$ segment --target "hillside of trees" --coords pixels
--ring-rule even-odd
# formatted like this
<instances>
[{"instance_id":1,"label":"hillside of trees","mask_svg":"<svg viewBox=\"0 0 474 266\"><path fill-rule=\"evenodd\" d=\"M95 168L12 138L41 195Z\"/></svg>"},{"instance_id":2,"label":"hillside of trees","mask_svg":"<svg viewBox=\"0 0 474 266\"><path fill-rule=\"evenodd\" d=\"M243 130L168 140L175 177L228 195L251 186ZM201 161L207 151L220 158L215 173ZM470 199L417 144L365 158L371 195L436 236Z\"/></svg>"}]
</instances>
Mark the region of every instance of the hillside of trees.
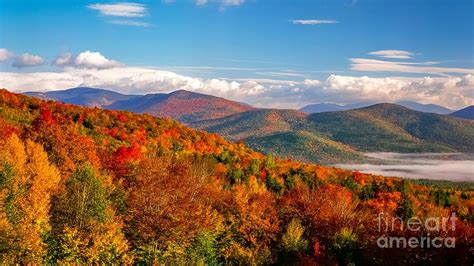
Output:
<instances>
[{"instance_id":1,"label":"hillside of trees","mask_svg":"<svg viewBox=\"0 0 474 266\"><path fill-rule=\"evenodd\" d=\"M473 186L460 188L448 183L441 185L366 174L276 158L253 151L241 143L231 143L216 135L188 128L176 121L122 111L113 111L82 107L15 94L0 89L0 264L51 264L55 263L88 264L159 264L238 265L289 264L312 265L380 264L391 265L428 263L458 265L471 265L474 251L474 191ZM415 232L398 223L393 230L379 232L377 217L381 212L387 217L411 218L449 217L455 212L457 219L448 221L456 228L440 232L424 229ZM429 236L456 237L456 248L379 248L376 241L381 235L415 237Z\"/></svg>"}]
</instances>

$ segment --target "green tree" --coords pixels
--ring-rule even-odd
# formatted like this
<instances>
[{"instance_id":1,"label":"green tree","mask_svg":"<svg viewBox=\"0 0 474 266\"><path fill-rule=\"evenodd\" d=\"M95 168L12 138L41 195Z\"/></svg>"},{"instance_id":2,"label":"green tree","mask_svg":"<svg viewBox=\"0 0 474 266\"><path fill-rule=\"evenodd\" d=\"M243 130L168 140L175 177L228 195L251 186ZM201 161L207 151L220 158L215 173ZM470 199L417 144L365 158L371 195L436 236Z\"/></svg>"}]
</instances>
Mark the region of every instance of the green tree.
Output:
<instances>
[{"instance_id":1,"label":"green tree","mask_svg":"<svg viewBox=\"0 0 474 266\"><path fill-rule=\"evenodd\" d=\"M270 153L265 157L264 166L264 167L271 171L272 170L274 170L276 166L276 162L274 156Z\"/></svg>"},{"instance_id":2,"label":"green tree","mask_svg":"<svg viewBox=\"0 0 474 266\"><path fill-rule=\"evenodd\" d=\"M260 161L257 159L253 159L251 162L251 163L248 170L248 174L251 175L258 176L260 169Z\"/></svg>"},{"instance_id":3,"label":"green tree","mask_svg":"<svg viewBox=\"0 0 474 266\"><path fill-rule=\"evenodd\" d=\"M357 251L357 237L355 233L350 228L344 227L334 235L334 237L331 249L335 256L338 261L342 264L347 264L353 262L355 254Z\"/></svg>"},{"instance_id":4,"label":"green tree","mask_svg":"<svg viewBox=\"0 0 474 266\"><path fill-rule=\"evenodd\" d=\"M299 252L303 252L307 249L308 245L308 241L303 238L303 236L305 229L301 224L300 220L296 219L292 219L288 225L285 232L282 237L281 242L281 246L284 252L287 253Z\"/></svg>"},{"instance_id":5,"label":"green tree","mask_svg":"<svg viewBox=\"0 0 474 266\"><path fill-rule=\"evenodd\" d=\"M87 230L96 222L104 222L106 217L106 209L109 202L107 196L106 190L100 179L96 175L95 171L90 165L85 165L78 168L72 175L66 184L66 192L63 198L61 219L63 219L62 224L69 226Z\"/></svg>"},{"instance_id":6,"label":"green tree","mask_svg":"<svg viewBox=\"0 0 474 266\"><path fill-rule=\"evenodd\" d=\"M398 203L396 214L403 219L406 220L414 216L415 214L413 203L411 199L410 198L410 185L409 181L403 179L400 185L401 199Z\"/></svg>"}]
</instances>

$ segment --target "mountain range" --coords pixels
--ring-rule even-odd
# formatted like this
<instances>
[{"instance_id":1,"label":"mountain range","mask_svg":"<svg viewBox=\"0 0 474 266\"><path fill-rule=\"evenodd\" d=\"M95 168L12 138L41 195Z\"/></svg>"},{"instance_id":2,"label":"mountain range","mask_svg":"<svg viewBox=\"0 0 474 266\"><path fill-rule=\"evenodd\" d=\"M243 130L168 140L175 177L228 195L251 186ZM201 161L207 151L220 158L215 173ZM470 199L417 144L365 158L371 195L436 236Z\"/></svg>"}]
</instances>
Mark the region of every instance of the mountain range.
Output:
<instances>
[{"instance_id":1,"label":"mountain range","mask_svg":"<svg viewBox=\"0 0 474 266\"><path fill-rule=\"evenodd\" d=\"M168 94L164 93L141 95L127 95L107 90L101 89L82 87L67 90L46 92L27 92L23 94L44 99L60 101L73 104L91 107L98 107L106 109L119 110L125 110L137 113L147 113L159 117L170 118L178 120L184 123L201 120L218 118L250 110L255 108L248 105L218 97L181 90L175 91Z\"/></svg>"},{"instance_id":2,"label":"mountain range","mask_svg":"<svg viewBox=\"0 0 474 266\"><path fill-rule=\"evenodd\" d=\"M148 113L155 116L175 119L197 129L219 134L232 141L242 141L254 149L267 153L274 153L281 157L328 164L347 162L358 162L368 160L362 153L370 152L474 152L474 122L457 117L469 118L473 108L467 108L451 115L438 114L452 111L441 106L420 104L415 102L400 102L396 104L385 103L377 104L365 102L348 105L322 104L304 107L300 110L266 109L255 108L248 105L213 96L181 90L167 94L163 93L143 95L126 95L102 89L86 88L76 88L67 90L42 93L30 92L25 94L51 100L56 100L79 105L100 107L105 109L124 110L140 113ZM418 111L413 109L425 110L426 112Z\"/></svg>"},{"instance_id":3,"label":"mountain range","mask_svg":"<svg viewBox=\"0 0 474 266\"><path fill-rule=\"evenodd\" d=\"M331 103L323 103L311 104L303 107L299 110L303 112L310 113L316 113L338 111L342 111L355 109L367 107L378 103L376 102L359 102L361 103L356 103L344 105ZM431 104L424 104L412 101L398 101L393 103L417 111L440 114L449 114L453 112L453 110L439 105Z\"/></svg>"}]
</instances>

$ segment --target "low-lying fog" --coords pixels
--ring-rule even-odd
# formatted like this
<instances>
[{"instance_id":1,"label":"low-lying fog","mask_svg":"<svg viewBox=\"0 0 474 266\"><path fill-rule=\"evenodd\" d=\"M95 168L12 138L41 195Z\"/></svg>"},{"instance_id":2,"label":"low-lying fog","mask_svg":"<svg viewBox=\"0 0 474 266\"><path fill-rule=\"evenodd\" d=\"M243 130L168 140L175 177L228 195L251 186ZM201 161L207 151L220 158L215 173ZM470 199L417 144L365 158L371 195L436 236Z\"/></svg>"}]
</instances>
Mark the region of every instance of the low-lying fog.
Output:
<instances>
[{"instance_id":1,"label":"low-lying fog","mask_svg":"<svg viewBox=\"0 0 474 266\"><path fill-rule=\"evenodd\" d=\"M365 155L377 159L384 160L384 164L338 164L334 166L346 169L362 171L361 172L387 176L393 176L417 179L430 179L441 180L464 181L474 181L474 154L452 153L417 153L413 154L397 153L389 153L384 152L380 153L368 153Z\"/></svg>"}]
</instances>

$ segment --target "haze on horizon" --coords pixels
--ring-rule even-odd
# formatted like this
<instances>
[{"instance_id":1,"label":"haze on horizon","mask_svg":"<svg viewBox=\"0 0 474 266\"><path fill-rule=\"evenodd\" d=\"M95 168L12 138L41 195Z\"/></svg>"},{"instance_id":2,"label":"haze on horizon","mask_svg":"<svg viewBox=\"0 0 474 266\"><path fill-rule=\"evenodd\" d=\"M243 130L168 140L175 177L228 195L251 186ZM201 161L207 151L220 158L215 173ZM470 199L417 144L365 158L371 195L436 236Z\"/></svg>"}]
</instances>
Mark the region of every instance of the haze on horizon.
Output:
<instances>
[{"instance_id":1,"label":"haze on horizon","mask_svg":"<svg viewBox=\"0 0 474 266\"><path fill-rule=\"evenodd\" d=\"M468 0L444 1L366 1L362 0L316 1L281 1L277 3L261 0L167 1L149 1L117 2L112 1L0 0L0 86L13 91L42 91L66 89L81 86L97 87L130 94L160 93L182 89L219 96L261 107L286 108L298 108L311 103L328 102L344 104L358 102L391 102L406 100L442 105L452 109L458 109L474 104L473 2Z\"/></svg>"}]
</instances>

